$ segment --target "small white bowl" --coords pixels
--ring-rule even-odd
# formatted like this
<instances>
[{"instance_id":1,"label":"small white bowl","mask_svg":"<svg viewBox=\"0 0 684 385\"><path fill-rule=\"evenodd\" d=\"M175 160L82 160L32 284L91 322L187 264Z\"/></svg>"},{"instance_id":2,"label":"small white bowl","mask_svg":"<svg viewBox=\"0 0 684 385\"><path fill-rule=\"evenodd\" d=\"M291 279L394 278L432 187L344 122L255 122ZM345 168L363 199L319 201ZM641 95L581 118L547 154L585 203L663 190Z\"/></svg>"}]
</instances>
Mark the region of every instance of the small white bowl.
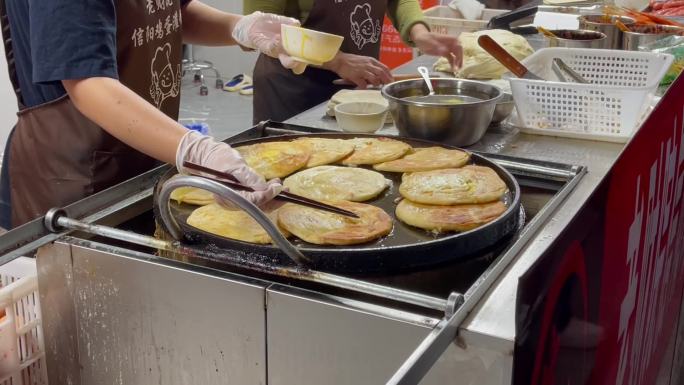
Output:
<instances>
[{"instance_id":1,"label":"small white bowl","mask_svg":"<svg viewBox=\"0 0 684 385\"><path fill-rule=\"evenodd\" d=\"M333 59L338 52L345 37L290 25L281 24L281 34L283 47L288 55L298 61L319 66Z\"/></svg>"},{"instance_id":2,"label":"small white bowl","mask_svg":"<svg viewBox=\"0 0 684 385\"><path fill-rule=\"evenodd\" d=\"M357 133L374 133L384 126L388 111L388 106L384 104L369 102L349 102L339 104L335 106L335 115L339 128L343 131Z\"/></svg>"}]
</instances>

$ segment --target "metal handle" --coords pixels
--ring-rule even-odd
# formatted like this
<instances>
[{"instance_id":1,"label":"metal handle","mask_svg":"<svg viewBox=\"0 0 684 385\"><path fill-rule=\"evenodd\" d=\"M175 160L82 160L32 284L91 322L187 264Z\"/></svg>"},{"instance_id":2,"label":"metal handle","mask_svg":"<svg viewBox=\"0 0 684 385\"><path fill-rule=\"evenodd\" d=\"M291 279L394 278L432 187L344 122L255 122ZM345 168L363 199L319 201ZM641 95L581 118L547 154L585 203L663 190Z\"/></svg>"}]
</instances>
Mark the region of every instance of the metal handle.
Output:
<instances>
[{"instance_id":1,"label":"metal handle","mask_svg":"<svg viewBox=\"0 0 684 385\"><path fill-rule=\"evenodd\" d=\"M429 95L434 95L435 93L430 79L430 75L428 69L424 66L420 66L419 68L418 66L418 71L421 75L425 82L427 86L429 91Z\"/></svg>"},{"instance_id":2,"label":"metal handle","mask_svg":"<svg viewBox=\"0 0 684 385\"><path fill-rule=\"evenodd\" d=\"M296 263L302 265L306 265L309 260L293 245L288 241L266 215L255 205L230 188L212 180L194 176L175 176L165 182L160 191L158 204L160 209L161 220L173 238L177 240L181 240L183 234L177 222L171 213L169 202L171 194L175 189L187 186L202 189L218 195L234 204L238 207L243 210L259 223L271 238L275 245L279 248Z\"/></svg>"}]
</instances>

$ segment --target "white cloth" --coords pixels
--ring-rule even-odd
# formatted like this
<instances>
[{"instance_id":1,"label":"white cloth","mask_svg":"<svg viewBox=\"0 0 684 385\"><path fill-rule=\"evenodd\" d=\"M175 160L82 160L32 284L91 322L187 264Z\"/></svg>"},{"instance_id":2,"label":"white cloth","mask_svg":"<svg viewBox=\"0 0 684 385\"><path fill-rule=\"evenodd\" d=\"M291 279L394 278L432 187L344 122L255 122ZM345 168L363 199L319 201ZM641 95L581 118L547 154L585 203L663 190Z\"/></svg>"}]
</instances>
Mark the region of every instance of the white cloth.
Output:
<instances>
[{"instance_id":1,"label":"white cloth","mask_svg":"<svg viewBox=\"0 0 684 385\"><path fill-rule=\"evenodd\" d=\"M481 20L482 17L482 13L485 8L484 4L483 4L476 0L453 0L449 5L449 7L458 11L462 14L465 19L470 20Z\"/></svg>"}]
</instances>

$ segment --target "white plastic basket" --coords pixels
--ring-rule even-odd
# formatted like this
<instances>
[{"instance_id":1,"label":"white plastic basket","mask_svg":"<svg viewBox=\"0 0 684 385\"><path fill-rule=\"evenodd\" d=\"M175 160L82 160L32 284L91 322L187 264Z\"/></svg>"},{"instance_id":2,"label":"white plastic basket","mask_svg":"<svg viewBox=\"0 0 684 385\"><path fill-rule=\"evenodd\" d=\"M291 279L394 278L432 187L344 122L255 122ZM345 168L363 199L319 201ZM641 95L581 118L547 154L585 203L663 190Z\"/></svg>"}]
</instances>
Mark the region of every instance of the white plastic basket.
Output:
<instances>
[{"instance_id":1,"label":"white plastic basket","mask_svg":"<svg viewBox=\"0 0 684 385\"><path fill-rule=\"evenodd\" d=\"M424 19L431 31L439 34L457 36L462 32L473 32L485 29L490 19L497 15L509 12L508 10L491 9L487 8L483 10L482 16L480 20L465 20L460 12L444 5L437 5L423 11Z\"/></svg>"},{"instance_id":2,"label":"white plastic basket","mask_svg":"<svg viewBox=\"0 0 684 385\"><path fill-rule=\"evenodd\" d=\"M35 259L22 257L0 267L0 309L4 309L5 315L0 320L0 385L48 385L45 361L45 351L38 291Z\"/></svg>"},{"instance_id":3,"label":"white plastic basket","mask_svg":"<svg viewBox=\"0 0 684 385\"><path fill-rule=\"evenodd\" d=\"M536 52L523 61L530 71L549 81L509 78L519 120L518 124L523 132L548 135L619 142L628 141L651 102L660 81L673 61L672 55L642 52L590 49L558 48L545 48ZM559 82L551 67L552 58L559 58L591 83L585 84Z\"/></svg>"}]
</instances>

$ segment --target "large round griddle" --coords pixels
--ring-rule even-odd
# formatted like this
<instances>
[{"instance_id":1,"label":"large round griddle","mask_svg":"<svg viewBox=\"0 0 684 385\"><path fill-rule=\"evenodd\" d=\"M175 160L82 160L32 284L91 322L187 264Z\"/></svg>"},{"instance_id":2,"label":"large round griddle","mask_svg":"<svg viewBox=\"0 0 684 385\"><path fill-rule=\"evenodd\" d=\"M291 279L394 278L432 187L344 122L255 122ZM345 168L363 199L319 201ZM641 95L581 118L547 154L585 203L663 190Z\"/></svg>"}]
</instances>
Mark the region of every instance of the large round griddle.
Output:
<instances>
[{"instance_id":1,"label":"large round griddle","mask_svg":"<svg viewBox=\"0 0 684 385\"><path fill-rule=\"evenodd\" d=\"M393 218L394 228L389 235L376 241L354 246L323 246L311 244L298 239L290 239L311 262L308 267L321 271L359 273L379 273L421 268L449 262L472 259L508 237L518 230L525 217L521 215L520 188L516 180L507 170L490 160L472 152L470 163L493 168L510 189L502 198L508 209L497 219L485 225L467 232L436 234L409 226L397 219L395 214L396 202L400 195L398 191L402 173L380 172L393 183L380 197L364 202L382 208ZM192 244L206 245L214 250L238 250L244 255L255 254L272 258L279 263L288 264L292 261L275 246L254 244L221 237L195 228L187 224L187 217L198 207L173 201L170 205L171 213L185 234L183 241ZM275 136L234 143L233 147L271 141L287 141L305 137L316 137L336 139L347 139L363 137L383 137L379 135L340 133L324 133ZM391 137L405 142L416 148L436 146L450 148L454 147L421 140ZM155 188L155 212L158 213L158 197L162 184L177 173L171 170L160 178Z\"/></svg>"}]
</instances>

